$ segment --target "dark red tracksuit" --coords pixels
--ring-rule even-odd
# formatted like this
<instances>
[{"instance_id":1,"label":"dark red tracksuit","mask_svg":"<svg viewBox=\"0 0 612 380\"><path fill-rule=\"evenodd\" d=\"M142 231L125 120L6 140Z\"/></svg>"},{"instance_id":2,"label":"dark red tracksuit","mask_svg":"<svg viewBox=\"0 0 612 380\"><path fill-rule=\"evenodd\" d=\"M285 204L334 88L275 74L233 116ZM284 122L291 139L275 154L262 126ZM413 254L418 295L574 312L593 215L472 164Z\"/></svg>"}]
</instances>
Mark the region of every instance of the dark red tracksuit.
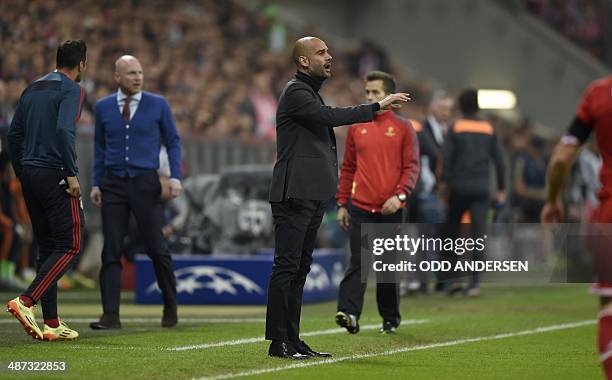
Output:
<instances>
[{"instance_id":1,"label":"dark red tracksuit","mask_svg":"<svg viewBox=\"0 0 612 380\"><path fill-rule=\"evenodd\" d=\"M74 265L81 250L81 232L84 225L84 215L80 198L73 197L66 193L68 176L77 176L78 172L75 146L76 126L80 116L85 96L85 90L65 75L57 71L48 74L30 84L21 96L8 133L9 148L13 167L22 184L24 197L32 223L33 232L39 247L39 251L36 265L37 275L26 291L21 295L28 297L35 303L41 301L44 320L57 319L57 281Z\"/></svg>"},{"instance_id":2,"label":"dark red tracksuit","mask_svg":"<svg viewBox=\"0 0 612 380\"><path fill-rule=\"evenodd\" d=\"M338 310L359 317L362 310L364 295L367 284L361 280L361 223L402 223L401 210L391 215L382 215L380 211L386 200L399 193L410 195L415 186L419 171L419 148L416 134L410 122L397 116L391 110L380 115L376 115L372 122L352 125L348 133L339 182L339 187L336 197L339 204L347 204L351 200L350 212L351 216L350 244L351 250L350 264L339 287ZM401 319L399 311L399 289L396 283L377 283L377 301L379 313L384 320L398 326Z\"/></svg>"},{"instance_id":3,"label":"dark red tracksuit","mask_svg":"<svg viewBox=\"0 0 612 380\"><path fill-rule=\"evenodd\" d=\"M602 165L599 178L602 186L598 193L600 204L593 217L592 223L603 224L602 228L596 225L591 227L593 236L590 245L594 248L595 274L598 282L593 284L592 292L607 297L612 297L612 256L610 252L612 245L612 240L609 236L607 225L612 222L612 102L612 75L592 82L583 94L577 109L575 119L568 131L561 141L566 144L577 145L584 143L593 131L596 136L597 146L602 159Z\"/></svg>"}]
</instances>

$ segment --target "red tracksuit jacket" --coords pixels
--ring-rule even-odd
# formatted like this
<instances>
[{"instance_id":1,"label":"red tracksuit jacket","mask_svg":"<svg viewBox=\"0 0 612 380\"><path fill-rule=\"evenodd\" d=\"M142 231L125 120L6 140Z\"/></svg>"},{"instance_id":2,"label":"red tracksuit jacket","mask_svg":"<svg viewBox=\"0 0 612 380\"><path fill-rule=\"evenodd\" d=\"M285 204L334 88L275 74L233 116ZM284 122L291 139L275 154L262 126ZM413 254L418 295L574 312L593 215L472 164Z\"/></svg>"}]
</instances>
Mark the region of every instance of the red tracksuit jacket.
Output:
<instances>
[{"instance_id":1,"label":"red tracksuit jacket","mask_svg":"<svg viewBox=\"0 0 612 380\"><path fill-rule=\"evenodd\" d=\"M380 115L376 115L373 121L352 125L347 136L336 199L339 204L347 204L350 197L352 205L370 212L380 212L385 201L395 194L402 193L410 195L415 186L419 172L419 148L416 133L409 121L398 116L392 111L388 111Z\"/></svg>"}]
</instances>

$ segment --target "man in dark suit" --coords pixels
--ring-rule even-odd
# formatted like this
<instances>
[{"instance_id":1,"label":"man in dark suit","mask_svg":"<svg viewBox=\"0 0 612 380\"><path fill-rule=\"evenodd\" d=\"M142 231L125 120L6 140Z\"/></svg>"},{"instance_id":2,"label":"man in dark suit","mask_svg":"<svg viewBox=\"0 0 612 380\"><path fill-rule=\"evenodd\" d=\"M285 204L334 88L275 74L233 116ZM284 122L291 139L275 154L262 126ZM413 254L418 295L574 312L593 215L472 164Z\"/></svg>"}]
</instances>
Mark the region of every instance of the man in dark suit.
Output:
<instances>
[{"instance_id":1,"label":"man in dark suit","mask_svg":"<svg viewBox=\"0 0 612 380\"><path fill-rule=\"evenodd\" d=\"M299 339L299 327L303 287L310 269L315 241L327 201L334 196L338 182L338 168L335 137L332 127L362 122L371 121L378 110L400 106L395 103L409 101L409 95L402 93L390 95L380 102L352 107L340 108L325 106L318 92L325 79L331 76L331 65L332 57L324 41L314 37L304 37L296 42L293 51L293 59L298 69L293 79L288 82L280 97L276 117L277 141L277 155L270 192L270 199L274 221L275 235L275 251L274 264L269 285L266 324L266 339L272 341L269 350L269 356L297 359L332 355L314 351Z\"/></svg>"},{"instance_id":2,"label":"man in dark suit","mask_svg":"<svg viewBox=\"0 0 612 380\"><path fill-rule=\"evenodd\" d=\"M167 151L170 167L169 191L173 198L181 193L181 146L170 107L166 99L159 95L143 91L143 69L135 57L127 55L117 59L115 66L115 79L119 86L119 91L97 101L95 108L95 124L93 186L90 196L95 206L101 206L104 243L100 276L100 284L103 307L103 314L99 320L90 324L91 329L109 329L121 327L119 316L120 282L122 243L128 231L129 215L133 213L144 243L146 253L151 258L164 303L162 327L174 327L177 323L176 285L171 256L164 247L161 228L163 209L160 180L158 175L160 148L163 142Z\"/></svg>"},{"instance_id":3,"label":"man in dark suit","mask_svg":"<svg viewBox=\"0 0 612 380\"><path fill-rule=\"evenodd\" d=\"M449 124L451 120L454 103L453 99L447 91L439 90L433 93L429 105L429 112L427 118L422 122L423 129L422 133L433 143L438 153L442 148Z\"/></svg>"},{"instance_id":4,"label":"man in dark suit","mask_svg":"<svg viewBox=\"0 0 612 380\"><path fill-rule=\"evenodd\" d=\"M449 93L443 90L437 90L432 95L429 105L429 112L420 129L417 133L419 143L421 168L416 190L416 195L408 198L411 222L420 224L421 232L427 234L432 233L425 224L434 226L443 222L446 211L446 207L437 192L437 176L441 166L442 148L453 113L454 100ZM428 293L427 273L421 272L419 276L419 290L423 293ZM440 292L443 288L443 283L437 281L435 289Z\"/></svg>"},{"instance_id":5,"label":"man in dark suit","mask_svg":"<svg viewBox=\"0 0 612 380\"><path fill-rule=\"evenodd\" d=\"M415 191L415 196L409 198L410 221L416 223L441 223L443 219L444 207L436 192L438 173L441 167L442 148L452 116L454 100L446 91L438 90L433 93L429 105L429 111L425 120L421 123L418 129L419 123L411 122L416 129L419 143L421 168L420 174Z\"/></svg>"}]
</instances>

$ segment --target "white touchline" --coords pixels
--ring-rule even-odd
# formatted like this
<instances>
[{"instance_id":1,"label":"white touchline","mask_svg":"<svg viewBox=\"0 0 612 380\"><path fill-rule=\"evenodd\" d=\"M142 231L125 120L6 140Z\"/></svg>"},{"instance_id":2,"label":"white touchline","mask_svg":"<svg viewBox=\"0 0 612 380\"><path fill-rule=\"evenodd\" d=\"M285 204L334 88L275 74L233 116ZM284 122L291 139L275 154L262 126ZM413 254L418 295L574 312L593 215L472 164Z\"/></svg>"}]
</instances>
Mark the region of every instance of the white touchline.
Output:
<instances>
[{"instance_id":1,"label":"white touchline","mask_svg":"<svg viewBox=\"0 0 612 380\"><path fill-rule=\"evenodd\" d=\"M257 343L265 341L265 337L253 337L233 340L214 342L195 345L174 347L164 348L166 347L150 347L124 346L103 346L99 345L93 346L78 344L65 345L69 348L80 349L109 350L131 350L174 351L183 351L221 347ZM337 328L332 329L318 330L299 334L304 337L345 333L346 329ZM401 325L422 324L429 320L404 320ZM362 325L360 330L371 330L380 328L381 324L373 324L369 325ZM210 321L210 318L193 318L194 321ZM67 323L71 321L76 323L77 319L67 320ZM219 319L218 324L228 320ZM154 319L157 323L160 319ZM89 322L92 320L88 319L85 321ZM146 328L141 331L148 331ZM143 320L149 321L143 317ZM239 320L235 318L233 321ZM134 329L129 330L134 332ZM12 319L10 321L15 322ZM182 322L184 319L180 319Z\"/></svg>"},{"instance_id":2,"label":"white touchline","mask_svg":"<svg viewBox=\"0 0 612 380\"><path fill-rule=\"evenodd\" d=\"M495 340L508 338L542 333L579 327L594 324L596 320L586 320L577 322L546 326L533 329L480 337L462 339L444 342L434 343L425 345L404 347L386 351L354 355L314 361L307 361L284 366L246 371L199 378L198 380L219 380L277 372L291 369L332 364L349 360L357 360L366 358L391 355L413 351L425 350L491 340Z\"/></svg>"},{"instance_id":3,"label":"white touchline","mask_svg":"<svg viewBox=\"0 0 612 380\"><path fill-rule=\"evenodd\" d=\"M208 343L193 345L168 348L167 351L181 351L203 349L228 346L256 343L265 341L265 337L254 337L252 338L248 338L233 340ZM304 337L335 334L346 333L346 330L342 328L334 328L303 333L299 336ZM402 325L413 324L419 324L426 323L428 320L408 320L400 322ZM360 326L360 330L371 330L380 328L381 324L372 324L370 325L364 325Z\"/></svg>"}]
</instances>

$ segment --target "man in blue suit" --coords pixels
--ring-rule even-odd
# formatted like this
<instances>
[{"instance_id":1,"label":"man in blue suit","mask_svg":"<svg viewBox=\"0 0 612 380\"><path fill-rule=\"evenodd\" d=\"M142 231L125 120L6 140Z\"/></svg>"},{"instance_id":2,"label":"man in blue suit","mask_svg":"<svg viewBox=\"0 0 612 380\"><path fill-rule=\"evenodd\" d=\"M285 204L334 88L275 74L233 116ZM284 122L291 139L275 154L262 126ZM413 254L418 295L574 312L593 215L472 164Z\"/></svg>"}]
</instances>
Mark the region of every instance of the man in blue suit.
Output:
<instances>
[{"instance_id":1,"label":"man in blue suit","mask_svg":"<svg viewBox=\"0 0 612 380\"><path fill-rule=\"evenodd\" d=\"M172 197L178 196L181 191L181 150L180 141L169 104L163 96L143 91L143 70L138 60L134 56L125 55L116 60L114 77L119 86L118 91L99 100L95 107L95 134L93 187L90 196L95 206L101 206L104 241L100 279L103 313L99 321L90 324L91 329L113 329L121 327L119 315L122 241L127 234L130 212L133 213L144 242L146 252L152 260L159 287L162 293L164 303L162 327L172 327L177 324L176 285L171 256L164 248L161 228L163 208L161 198L161 187L157 171L159 164L159 154L162 143L166 146L171 172L169 184Z\"/></svg>"}]
</instances>

